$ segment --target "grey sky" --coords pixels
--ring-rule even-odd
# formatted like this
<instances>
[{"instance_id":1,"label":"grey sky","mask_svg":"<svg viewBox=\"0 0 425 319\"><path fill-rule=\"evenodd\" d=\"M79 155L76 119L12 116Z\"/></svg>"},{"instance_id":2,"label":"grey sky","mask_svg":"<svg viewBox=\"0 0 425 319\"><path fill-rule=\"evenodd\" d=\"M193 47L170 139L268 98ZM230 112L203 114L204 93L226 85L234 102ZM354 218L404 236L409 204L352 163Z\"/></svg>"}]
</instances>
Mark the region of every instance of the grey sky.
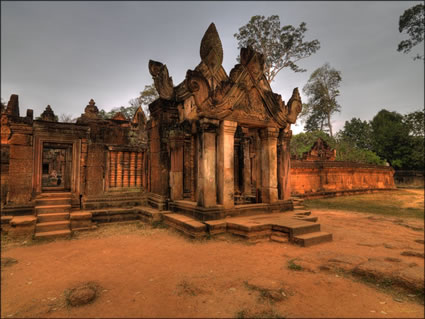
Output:
<instances>
[{"instance_id":1,"label":"grey sky","mask_svg":"<svg viewBox=\"0 0 425 319\"><path fill-rule=\"evenodd\" d=\"M239 51L233 34L254 15L279 15L282 25L290 24L298 26L303 20L307 24L306 40L319 39L322 48L314 55L300 62L300 66L308 70L303 73L295 73L290 70L283 70L272 84L273 89L287 101L294 87L302 88L313 71L327 62L342 73L341 95L339 99L343 111L332 119L336 130L341 129L345 121L355 116L368 121L382 108L404 114L424 107L424 62L411 60L415 53L408 55L396 51L398 43L407 37L398 32L398 17L407 9L420 2L416 1L364 2L247 2L165 2L112 2L17 2L1 1L1 96L6 102L13 93L19 94L21 115L25 114L26 108L32 108L37 117L49 103L57 115L65 113L75 117L80 115L92 97L98 107L107 110L123 105L127 106L130 99L136 97L144 86L152 82L148 69L148 60L153 59L166 64L176 85L182 81L188 69L192 69L200 62L199 49L201 38L211 22L216 24L224 49L224 68L228 73L234 65ZM303 126L297 125L294 129L294 134L300 132ZM423 44L413 51L420 52L424 50Z\"/></svg>"}]
</instances>

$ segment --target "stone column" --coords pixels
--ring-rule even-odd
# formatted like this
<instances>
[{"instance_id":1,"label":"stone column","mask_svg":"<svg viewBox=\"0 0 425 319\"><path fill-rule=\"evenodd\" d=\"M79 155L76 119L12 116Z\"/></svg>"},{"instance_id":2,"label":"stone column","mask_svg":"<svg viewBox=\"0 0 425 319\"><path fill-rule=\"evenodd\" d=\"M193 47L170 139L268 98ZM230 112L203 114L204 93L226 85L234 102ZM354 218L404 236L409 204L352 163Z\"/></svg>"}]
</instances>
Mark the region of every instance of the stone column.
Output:
<instances>
[{"instance_id":1,"label":"stone column","mask_svg":"<svg viewBox=\"0 0 425 319\"><path fill-rule=\"evenodd\" d=\"M217 202L216 173L216 132L219 122L218 120L204 118L200 120L200 131L198 134L198 172L197 176L198 180L197 185L197 205L203 207L211 207L216 206Z\"/></svg>"},{"instance_id":2,"label":"stone column","mask_svg":"<svg viewBox=\"0 0 425 319\"><path fill-rule=\"evenodd\" d=\"M136 187L141 187L142 185L142 173L143 175L142 168L143 170L142 161L142 154L144 153L138 152L136 154L136 168L137 166L136 173L136 177L135 179L136 183Z\"/></svg>"},{"instance_id":3,"label":"stone column","mask_svg":"<svg viewBox=\"0 0 425 319\"><path fill-rule=\"evenodd\" d=\"M119 151L117 155L117 172L116 185L117 187L121 187L123 186L122 181L123 183L122 174L122 168L123 170L122 164L123 152Z\"/></svg>"},{"instance_id":4,"label":"stone column","mask_svg":"<svg viewBox=\"0 0 425 319\"><path fill-rule=\"evenodd\" d=\"M170 146L170 156L171 160L170 175L170 198L173 200L178 200L183 199L183 154L184 140L184 136L183 132L173 130L169 132Z\"/></svg>"},{"instance_id":5,"label":"stone column","mask_svg":"<svg viewBox=\"0 0 425 319\"><path fill-rule=\"evenodd\" d=\"M117 152L115 151L109 151L110 155L110 162L109 169L110 177L109 186L112 187L116 187L116 176L117 170L116 166L117 156Z\"/></svg>"},{"instance_id":6,"label":"stone column","mask_svg":"<svg viewBox=\"0 0 425 319\"><path fill-rule=\"evenodd\" d=\"M282 130L279 135L278 150L278 154L279 158L278 163L278 181L279 195L279 199L285 200L289 200L291 196L290 177L290 169L291 171L290 162L290 142L292 135L292 130Z\"/></svg>"},{"instance_id":7,"label":"stone column","mask_svg":"<svg viewBox=\"0 0 425 319\"><path fill-rule=\"evenodd\" d=\"M237 123L232 121L223 120L220 124L219 130L217 155L218 160L217 164L218 170L217 178L218 190L218 202L223 205L224 208L230 208L234 207L234 137L237 126Z\"/></svg>"},{"instance_id":8,"label":"stone column","mask_svg":"<svg viewBox=\"0 0 425 319\"><path fill-rule=\"evenodd\" d=\"M242 140L243 162L243 174L242 179L243 185L242 190L244 195L249 196L247 195L251 195L251 169L250 148L250 140L249 138L245 136Z\"/></svg>"},{"instance_id":9,"label":"stone column","mask_svg":"<svg viewBox=\"0 0 425 319\"><path fill-rule=\"evenodd\" d=\"M131 187L135 187L136 185L136 181L135 183L136 177L136 154L135 152L131 152L130 155L130 179L129 186Z\"/></svg>"},{"instance_id":10,"label":"stone column","mask_svg":"<svg viewBox=\"0 0 425 319\"><path fill-rule=\"evenodd\" d=\"M123 163L122 167L123 171L123 187L128 187L129 185L129 166L130 168L129 161L129 152L125 151L124 153L123 151Z\"/></svg>"},{"instance_id":11,"label":"stone column","mask_svg":"<svg viewBox=\"0 0 425 319\"><path fill-rule=\"evenodd\" d=\"M263 203L271 203L276 202L278 198L277 183L277 145L278 129L273 127L268 127L260 131L261 141L262 182L261 195Z\"/></svg>"}]
</instances>

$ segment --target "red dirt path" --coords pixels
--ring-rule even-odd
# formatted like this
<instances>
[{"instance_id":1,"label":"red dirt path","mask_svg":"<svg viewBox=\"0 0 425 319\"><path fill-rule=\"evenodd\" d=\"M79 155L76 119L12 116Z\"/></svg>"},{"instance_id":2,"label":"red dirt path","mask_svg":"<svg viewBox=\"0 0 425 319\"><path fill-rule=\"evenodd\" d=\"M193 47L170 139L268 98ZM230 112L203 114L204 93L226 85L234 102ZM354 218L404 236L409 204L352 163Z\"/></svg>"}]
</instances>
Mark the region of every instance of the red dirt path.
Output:
<instances>
[{"instance_id":1,"label":"red dirt path","mask_svg":"<svg viewBox=\"0 0 425 319\"><path fill-rule=\"evenodd\" d=\"M394 223L395 218L386 218L339 211L313 211L314 215L318 216L323 231L333 232L335 241L306 248L272 242L265 242L251 245L230 237L201 241L191 241L172 230L143 228L136 224L104 226L95 231L81 234L74 240L64 240L27 246L8 244L3 244L1 256L16 258L18 263L1 269L1 318L23 317L40 318L59 317L78 318L89 317L202 317L283 316L287 318L296 317L376 317L381 318L424 317L424 308L411 294L380 290L374 286L331 271L323 271L319 268L332 257L345 256L368 258L397 258L404 264L416 265L411 268L423 276L424 258L399 255L404 250L423 252L424 245L414 241L424 239L423 231L419 231ZM98 299L91 304L75 308L66 306L63 292L79 283L93 280L103 288ZM261 291L250 288L246 283L268 289L282 289L285 295L281 302L261 297ZM304 271L295 271L288 268L288 262L295 258L304 267ZM416 227L423 227L423 221L414 219L406 222Z\"/></svg>"}]
</instances>

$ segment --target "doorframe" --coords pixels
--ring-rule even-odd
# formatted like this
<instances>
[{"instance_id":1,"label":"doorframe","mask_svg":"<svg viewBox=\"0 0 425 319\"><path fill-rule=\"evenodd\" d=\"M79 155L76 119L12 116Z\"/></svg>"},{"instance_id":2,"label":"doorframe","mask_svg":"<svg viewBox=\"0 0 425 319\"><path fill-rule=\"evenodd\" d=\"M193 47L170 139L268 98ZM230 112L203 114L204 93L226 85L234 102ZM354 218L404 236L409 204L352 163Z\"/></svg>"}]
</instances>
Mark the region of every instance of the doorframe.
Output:
<instances>
[{"instance_id":1,"label":"doorframe","mask_svg":"<svg viewBox=\"0 0 425 319\"><path fill-rule=\"evenodd\" d=\"M70 135L62 135L62 134L57 137L53 137L50 135L42 135L36 135L34 138L34 153L33 164L34 162L33 171L34 171L33 178L33 191L36 195L43 192L42 187L42 163L43 147L43 143L47 142L49 143L68 144L72 144L72 163L70 181L70 193L80 194L80 169L81 147L81 139L75 137Z\"/></svg>"}]
</instances>

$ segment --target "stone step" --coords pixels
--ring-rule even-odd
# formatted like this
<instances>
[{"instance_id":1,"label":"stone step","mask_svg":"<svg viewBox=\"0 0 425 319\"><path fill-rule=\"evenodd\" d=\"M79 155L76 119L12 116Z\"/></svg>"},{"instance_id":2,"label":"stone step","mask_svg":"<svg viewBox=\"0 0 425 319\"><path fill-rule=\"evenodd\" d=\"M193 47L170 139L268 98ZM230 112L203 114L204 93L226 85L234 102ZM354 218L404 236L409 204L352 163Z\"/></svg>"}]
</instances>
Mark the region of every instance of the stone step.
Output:
<instances>
[{"instance_id":1,"label":"stone step","mask_svg":"<svg viewBox=\"0 0 425 319\"><path fill-rule=\"evenodd\" d=\"M194 238L201 238L207 236L207 226L204 224L192 218L185 215L177 214L167 214L163 215L165 224L171 227L181 231L186 234Z\"/></svg>"},{"instance_id":2,"label":"stone step","mask_svg":"<svg viewBox=\"0 0 425 319\"><path fill-rule=\"evenodd\" d=\"M138 206L134 208L138 210L140 219L145 222L150 223L161 221L164 214L170 214L173 212L169 211L161 211L155 208L148 206Z\"/></svg>"},{"instance_id":3,"label":"stone step","mask_svg":"<svg viewBox=\"0 0 425 319\"><path fill-rule=\"evenodd\" d=\"M69 192L44 192L46 193L42 193L36 198L54 198L58 197L63 198L71 198L71 193Z\"/></svg>"},{"instance_id":4,"label":"stone step","mask_svg":"<svg viewBox=\"0 0 425 319\"><path fill-rule=\"evenodd\" d=\"M299 216L295 216L292 218L296 219L310 222L316 222L318 221L318 217L316 216L305 216L301 215Z\"/></svg>"},{"instance_id":5,"label":"stone step","mask_svg":"<svg viewBox=\"0 0 425 319\"><path fill-rule=\"evenodd\" d=\"M274 235L271 235L270 240L275 242L284 243L285 243L289 242L289 238L287 237L278 236Z\"/></svg>"},{"instance_id":6,"label":"stone step","mask_svg":"<svg viewBox=\"0 0 425 319\"><path fill-rule=\"evenodd\" d=\"M305 208L305 206L303 205L294 205L293 209L296 210L306 209Z\"/></svg>"},{"instance_id":7,"label":"stone step","mask_svg":"<svg viewBox=\"0 0 425 319\"><path fill-rule=\"evenodd\" d=\"M71 206L70 204L68 205L54 205L36 206L35 208L36 214L51 213L69 212L71 210Z\"/></svg>"},{"instance_id":8,"label":"stone step","mask_svg":"<svg viewBox=\"0 0 425 319\"><path fill-rule=\"evenodd\" d=\"M69 218L69 213L65 213L47 213L41 214L37 216L37 220L39 223L48 222L59 221L68 220Z\"/></svg>"},{"instance_id":9,"label":"stone step","mask_svg":"<svg viewBox=\"0 0 425 319\"><path fill-rule=\"evenodd\" d=\"M49 222L37 223L36 226L36 233L43 232L48 232L58 230L65 230L70 229L70 221L68 220L64 220L66 221L57 221Z\"/></svg>"},{"instance_id":10,"label":"stone step","mask_svg":"<svg viewBox=\"0 0 425 319\"><path fill-rule=\"evenodd\" d=\"M71 232L68 228L67 230L59 230L43 232L36 233L35 236L36 239L42 239L47 238L51 239L52 238L65 237L69 237L71 236Z\"/></svg>"},{"instance_id":11,"label":"stone step","mask_svg":"<svg viewBox=\"0 0 425 319\"><path fill-rule=\"evenodd\" d=\"M314 232L312 233L294 236L292 240L294 243L304 247L306 247L318 244L325 242L329 242L332 241L332 234L325 232Z\"/></svg>"},{"instance_id":12,"label":"stone step","mask_svg":"<svg viewBox=\"0 0 425 319\"><path fill-rule=\"evenodd\" d=\"M298 211L293 215L300 216L307 216L311 215L311 211Z\"/></svg>"},{"instance_id":13,"label":"stone step","mask_svg":"<svg viewBox=\"0 0 425 319\"><path fill-rule=\"evenodd\" d=\"M272 229L275 231L280 231L289 233L290 238L292 238L296 236L320 231L320 224L313 223L294 219L292 219L290 223L290 221L285 221L285 223L281 225L277 224L273 224Z\"/></svg>"},{"instance_id":14,"label":"stone step","mask_svg":"<svg viewBox=\"0 0 425 319\"><path fill-rule=\"evenodd\" d=\"M35 202L36 202L36 206L42 206L61 205L70 205L71 203L71 198L69 197L53 197L51 198L47 197L45 198L37 198Z\"/></svg>"}]
</instances>

